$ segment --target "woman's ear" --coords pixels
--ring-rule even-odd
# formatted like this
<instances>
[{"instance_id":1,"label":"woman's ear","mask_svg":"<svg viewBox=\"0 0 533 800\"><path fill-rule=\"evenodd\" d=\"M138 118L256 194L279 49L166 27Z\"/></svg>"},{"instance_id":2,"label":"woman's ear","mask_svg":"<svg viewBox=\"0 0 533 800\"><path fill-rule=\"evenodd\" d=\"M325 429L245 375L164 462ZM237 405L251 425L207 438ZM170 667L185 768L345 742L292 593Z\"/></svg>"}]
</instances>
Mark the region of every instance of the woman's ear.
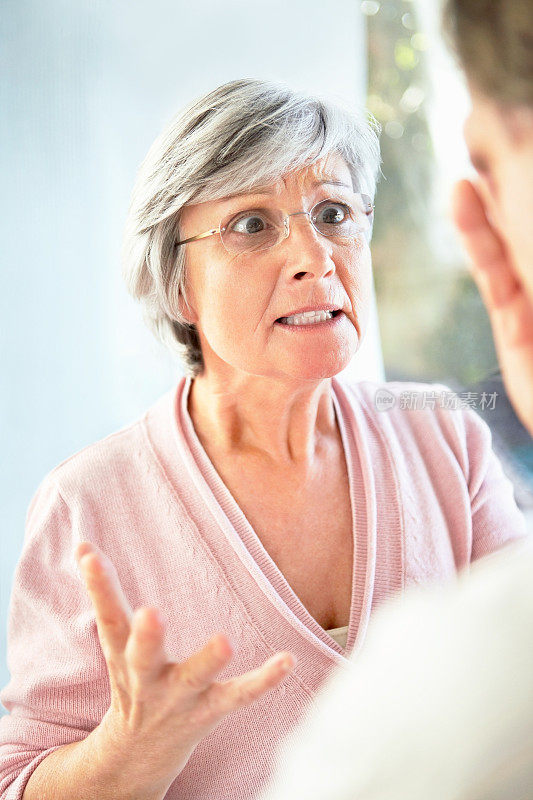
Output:
<instances>
[{"instance_id":1,"label":"woman's ear","mask_svg":"<svg viewBox=\"0 0 533 800\"><path fill-rule=\"evenodd\" d=\"M192 308L188 301L180 290L178 297L178 310L180 314L188 324L195 324L198 318L194 308Z\"/></svg>"}]
</instances>

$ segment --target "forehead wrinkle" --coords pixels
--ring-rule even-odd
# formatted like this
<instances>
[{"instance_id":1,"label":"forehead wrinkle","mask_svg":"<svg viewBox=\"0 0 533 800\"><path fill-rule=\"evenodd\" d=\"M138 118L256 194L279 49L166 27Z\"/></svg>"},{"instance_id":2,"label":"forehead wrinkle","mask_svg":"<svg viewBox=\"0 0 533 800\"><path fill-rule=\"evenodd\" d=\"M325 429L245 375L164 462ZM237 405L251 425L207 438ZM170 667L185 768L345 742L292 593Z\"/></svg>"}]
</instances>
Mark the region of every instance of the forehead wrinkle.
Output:
<instances>
[{"instance_id":1,"label":"forehead wrinkle","mask_svg":"<svg viewBox=\"0 0 533 800\"><path fill-rule=\"evenodd\" d=\"M221 198L212 201L222 213L226 213L225 209L231 202L239 199L248 198L245 202L255 204L261 197L266 198L278 197L290 188L288 184L293 183L303 195L307 192L325 185L338 186L354 192L353 177L349 168L344 159L332 159L328 156L303 167L295 169L281 176L274 182L268 185L252 187L246 190L233 192Z\"/></svg>"},{"instance_id":2,"label":"forehead wrinkle","mask_svg":"<svg viewBox=\"0 0 533 800\"><path fill-rule=\"evenodd\" d=\"M223 206L232 200L249 197L251 202L262 196L272 197L281 195L283 190L287 188L285 178L281 178L280 181L283 185L270 186L266 187L259 187L255 190L232 193L214 202ZM313 181L310 185L309 189L314 189L324 185L340 186L353 192L353 186L343 181L333 177L325 177L322 179ZM307 178L298 180L300 190L304 192L306 188Z\"/></svg>"},{"instance_id":3,"label":"forehead wrinkle","mask_svg":"<svg viewBox=\"0 0 533 800\"><path fill-rule=\"evenodd\" d=\"M222 202L236 198L245 197L249 195L251 196L266 195L273 195L277 191L270 186L266 187L257 187L256 189L233 193L222 198L218 201Z\"/></svg>"},{"instance_id":4,"label":"forehead wrinkle","mask_svg":"<svg viewBox=\"0 0 533 800\"><path fill-rule=\"evenodd\" d=\"M312 189L316 188L322 185L344 186L353 192L353 178L349 167L345 160L337 153L329 153L328 155L315 161L298 171L292 174L294 177L298 186L301 190L307 189L308 185Z\"/></svg>"}]
</instances>

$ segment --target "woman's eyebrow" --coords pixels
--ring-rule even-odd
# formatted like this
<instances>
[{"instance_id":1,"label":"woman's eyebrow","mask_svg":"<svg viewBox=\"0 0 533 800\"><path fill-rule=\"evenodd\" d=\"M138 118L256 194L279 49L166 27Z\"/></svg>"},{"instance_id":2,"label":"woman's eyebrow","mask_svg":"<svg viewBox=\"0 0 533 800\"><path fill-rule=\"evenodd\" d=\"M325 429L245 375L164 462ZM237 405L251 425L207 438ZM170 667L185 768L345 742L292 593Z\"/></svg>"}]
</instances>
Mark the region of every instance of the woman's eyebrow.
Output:
<instances>
[{"instance_id":1,"label":"woman's eyebrow","mask_svg":"<svg viewBox=\"0 0 533 800\"><path fill-rule=\"evenodd\" d=\"M224 201L248 196L248 195L253 196L265 194L271 195L275 193L273 189L268 187L258 187L253 191L248 190L240 192L236 192L225 196L220 200Z\"/></svg>"},{"instance_id":2,"label":"woman's eyebrow","mask_svg":"<svg viewBox=\"0 0 533 800\"><path fill-rule=\"evenodd\" d=\"M222 198L224 201L236 198L246 197L248 195L252 196L261 195L271 195L275 194L275 190L270 187L258 187L252 191L237 192L226 196ZM347 183L331 178L316 181L311 184L312 189L322 185L329 185L340 186L351 190L354 188Z\"/></svg>"},{"instance_id":3,"label":"woman's eyebrow","mask_svg":"<svg viewBox=\"0 0 533 800\"><path fill-rule=\"evenodd\" d=\"M354 188L348 184L343 181L332 179L326 179L315 182L312 187L317 187L317 186L326 184L331 185L344 187L351 190Z\"/></svg>"}]
</instances>

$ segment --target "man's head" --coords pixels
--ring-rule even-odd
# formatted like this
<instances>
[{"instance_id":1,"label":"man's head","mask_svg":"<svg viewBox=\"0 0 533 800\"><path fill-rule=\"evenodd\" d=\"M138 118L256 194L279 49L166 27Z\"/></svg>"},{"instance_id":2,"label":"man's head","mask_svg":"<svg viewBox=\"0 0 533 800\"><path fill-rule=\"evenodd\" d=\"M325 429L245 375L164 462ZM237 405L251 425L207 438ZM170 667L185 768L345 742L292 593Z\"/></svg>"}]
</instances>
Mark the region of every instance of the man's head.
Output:
<instances>
[{"instance_id":1,"label":"man's head","mask_svg":"<svg viewBox=\"0 0 533 800\"><path fill-rule=\"evenodd\" d=\"M480 176L480 189L488 215L506 243L517 271L533 300L533 4L532 0L447 0L444 9L444 30L466 75L473 106L464 128L465 139L474 165Z\"/></svg>"},{"instance_id":2,"label":"man's head","mask_svg":"<svg viewBox=\"0 0 533 800\"><path fill-rule=\"evenodd\" d=\"M489 313L498 357L508 394L520 418L533 436L533 86L533 0L446 0L444 16L445 29L466 75L472 99L472 109L464 128L465 139L474 165L481 177L477 185L464 179L456 185L453 200L454 219L472 260L472 272Z\"/></svg>"}]
</instances>

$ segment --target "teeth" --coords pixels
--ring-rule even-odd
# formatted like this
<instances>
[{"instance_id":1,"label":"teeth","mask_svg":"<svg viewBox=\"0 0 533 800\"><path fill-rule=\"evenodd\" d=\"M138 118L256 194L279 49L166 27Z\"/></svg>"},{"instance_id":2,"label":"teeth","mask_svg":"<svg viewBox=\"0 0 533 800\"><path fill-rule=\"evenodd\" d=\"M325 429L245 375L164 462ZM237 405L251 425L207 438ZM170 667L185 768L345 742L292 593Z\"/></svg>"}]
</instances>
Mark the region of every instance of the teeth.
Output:
<instances>
[{"instance_id":1,"label":"teeth","mask_svg":"<svg viewBox=\"0 0 533 800\"><path fill-rule=\"evenodd\" d=\"M288 324L299 325L325 321L326 320L332 318L332 311L310 311L288 317L281 318L281 321Z\"/></svg>"}]
</instances>

